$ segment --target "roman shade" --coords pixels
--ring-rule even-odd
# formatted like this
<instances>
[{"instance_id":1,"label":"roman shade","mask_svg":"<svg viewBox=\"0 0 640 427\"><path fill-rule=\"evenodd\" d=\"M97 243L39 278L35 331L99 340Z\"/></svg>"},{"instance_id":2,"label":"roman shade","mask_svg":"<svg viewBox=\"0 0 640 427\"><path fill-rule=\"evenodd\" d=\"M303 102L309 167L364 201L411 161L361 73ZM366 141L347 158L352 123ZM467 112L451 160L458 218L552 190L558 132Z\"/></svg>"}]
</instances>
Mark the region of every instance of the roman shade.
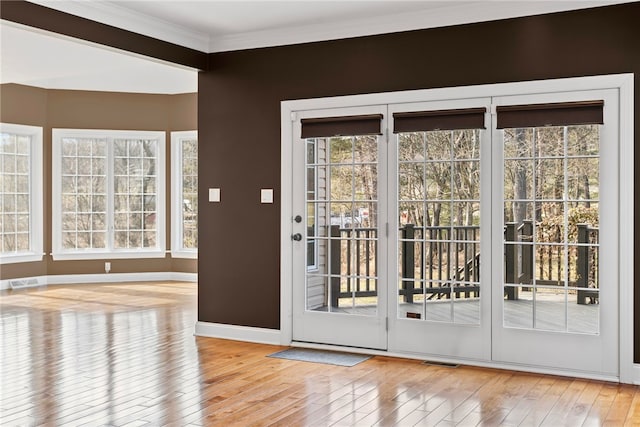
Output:
<instances>
[{"instance_id":1,"label":"roman shade","mask_svg":"<svg viewBox=\"0 0 640 427\"><path fill-rule=\"evenodd\" d=\"M603 111L604 101L600 100L588 101L557 103L500 106L496 108L498 129L511 128L553 126L585 125L592 124L603 124Z\"/></svg>"},{"instance_id":2,"label":"roman shade","mask_svg":"<svg viewBox=\"0 0 640 427\"><path fill-rule=\"evenodd\" d=\"M485 129L484 116L487 108L475 108L443 110L408 112L399 112L393 114L394 122L394 133L426 131L441 130L480 129Z\"/></svg>"},{"instance_id":3,"label":"roman shade","mask_svg":"<svg viewBox=\"0 0 640 427\"><path fill-rule=\"evenodd\" d=\"M364 135L382 135L381 126L382 114L367 115L350 116L332 117L310 118L301 120L302 129L301 135L302 139L320 137L349 136Z\"/></svg>"}]
</instances>

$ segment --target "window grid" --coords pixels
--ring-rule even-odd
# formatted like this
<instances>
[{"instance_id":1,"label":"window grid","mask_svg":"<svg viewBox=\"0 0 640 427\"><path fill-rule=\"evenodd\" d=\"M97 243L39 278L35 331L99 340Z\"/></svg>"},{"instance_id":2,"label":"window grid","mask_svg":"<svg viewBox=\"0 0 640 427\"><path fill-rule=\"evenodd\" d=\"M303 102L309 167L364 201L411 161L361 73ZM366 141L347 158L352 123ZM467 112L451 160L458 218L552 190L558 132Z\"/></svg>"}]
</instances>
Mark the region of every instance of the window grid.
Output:
<instances>
[{"instance_id":1,"label":"window grid","mask_svg":"<svg viewBox=\"0 0 640 427\"><path fill-rule=\"evenodd\" d=\"M480 220L479 213L480 131L473 129L448 131L442 130L398 133L398 202L399 210L398 215L401 231L399 238L399 270L400 275L398 312L401 317L410 314L417 316L409 318L456 323L479 324L479 260L476 256L479 252L479 240ZM476 308L474 312L470 310L463 316L458 304ZM422 293L413 292L414 288L421 289ZM403 260L406 255L412 259Z\"/></svg>"},{"instance_id":2,"label":"window grid","mask_svg":"<svg viewBox=\"0 0 640 427\"><path fill-rule=\"evenodd\" d=\"M107 254L112 258L141 257L138 251L142 251L142 257L164 257L163 218L163 154L164 132L114 131L105 131L53 129L53 166L53 215L54 225L53 252L54 259L102 258Z\"/></svg>"},{"instance_id":3,"label":"window grid","mask_svg":"<svg viewBox=\"0 0 640 427\"><path fill-rule=\"evenodd\" d=\"M156 141L144 139L116 139L113 144L114 150L114 248L119 249L151 248L156 246L156 219L157 213L155 204L157 181L155 169L157 145Z\"/></svg>"},{"instance_id":4,"label":"window grid","mask_svg":"<svg viewBox=\"0 0 640 427\"><path fill-rule=\"evenodd\" d=\"M62 149L62 221L63 245L64 249L103 249L107 247L106 235L107 227L106 219L107 215L107 171L106 166L107 156L105 139L95 138L62 138Z\"/></svg>"},{"instance_id":5,"label":"window grid","mask_svg":"<svg viewBox=\"0 0 640 427\"><path fill-rule=\"evenodd\" d=\"M518 265L521 270L526 262L530 264L530 276L523 284L512 278L505 283L506 294L527 290L532 294L525 297L531 306L528 315L518 320L505 321L505 327L513 327L593 334L599 333L598 311L598 255L597 230L599 219L598 175L599 165L599 127L595 125L561 127L505 129L505 186L504 199L505 219L520 224L526 219L531 222L531 235L522 237L523 241L506 242L506 251L516 250L519 258ZM593 316L587 323L578 325L574 308L581 292L588 292L590 302L594 305ZM514 187L509 186L512 177L508 174L528 176L519 198ZM545 309L563 313L563 322L551 323L544 318ZM582 226L597 237L581 242L577 233ZM580 256L587 259L588 271L581 274L579 270ZM514 141L521 145L525 141L530 144L513 149ZM576 176L581 176L584 182L577 183ZM554 189L556 194L549 196L550 188ZM529 255L523 256L525 248Z\"/></svg>"},{"instance_id":6,"label":"window grid","mask_svg":"<svg viewBox=\"0 0 640 427\"><path fill-rule=\"evenodd\" d=\"M307 270L314 270L318 268L317 255L317 241L315 237L318 233L318 210L315 201L317 198L317 168L316 164L317 158L317 144L316 139L306 139L307 150L306 185L307 213Z\"/></svg>"},{"instance_id":7,"label":"window grid","mask_svg":"<svg viewBox=\"0 0 640 427\"><path fill-rule=\"evenodd\" d=\"M0 187L2 191L2 196L0 202L0 212L1 216L0 227L0 254L15 254L29 252L31 248L30 236L31 232L30 198L31 190L30 176L31 172L30 162L32 141L30 136L15 133L3 132L0 147Z\"/></svg>"},{"instance_id":8,"label":"window grid","mask_svg":"<svg viewBox=\"0 0 640 427\"><path fill-rule=\"evenodd\" d=\"M198 250L198 219L197 215L198 209L198 152L197 139L185 139L181 141L182 166L181 164L182 180L182 222L183 226L182 247L186 249Z\"/></svg>"}]
</instances>

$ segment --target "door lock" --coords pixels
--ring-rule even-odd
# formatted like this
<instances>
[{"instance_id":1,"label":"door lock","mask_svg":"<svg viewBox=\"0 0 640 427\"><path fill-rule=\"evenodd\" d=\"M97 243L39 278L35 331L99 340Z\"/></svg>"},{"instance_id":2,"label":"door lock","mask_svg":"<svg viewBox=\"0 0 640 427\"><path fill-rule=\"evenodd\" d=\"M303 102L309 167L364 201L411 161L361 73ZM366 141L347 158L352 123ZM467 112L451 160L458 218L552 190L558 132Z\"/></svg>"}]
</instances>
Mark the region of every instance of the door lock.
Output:
<instances>
[{"instance_id":1,"label":"door lock","mask_svg":"<svg viewBox=\"0 0 640 427\"><path fill-rule=\"evenodd\" d=\"M294 218L294 221L297 223L301 223L302 221L302 217L300 215L296 215Z\"/></svg>"},{"instance_id":2,"label":"door lock","mask_svg":"<svg viewBox=\"0 0 640 427\"><path fill-rule=\"evenodd\" d=\"M301 241L302 239L302 235L299 233L295 233L297 234L292 235L292 240L297 241Z\"/></svg>"}]
</instances>

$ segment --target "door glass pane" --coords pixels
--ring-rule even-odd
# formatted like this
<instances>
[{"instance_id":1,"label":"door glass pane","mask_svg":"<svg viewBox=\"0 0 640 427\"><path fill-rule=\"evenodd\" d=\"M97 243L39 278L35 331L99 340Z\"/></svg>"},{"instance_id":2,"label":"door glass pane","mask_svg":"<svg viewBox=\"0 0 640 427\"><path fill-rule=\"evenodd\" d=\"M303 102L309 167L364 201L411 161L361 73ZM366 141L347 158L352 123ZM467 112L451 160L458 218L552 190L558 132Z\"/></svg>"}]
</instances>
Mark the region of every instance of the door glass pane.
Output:
<instances>
[{"instance_id":1,"label":"door glass pane","mask_svg":"<svg viewBox=\"0 0 640 427\"><path fill-rule=\"evenodd\" d=\"M350 137L318 138L307 139L306 172L307 218L307 271L306 280L307 310L377 316L378 278L378 190L377 138L373 136L354 136Z\"/></svg>"},{"instance_id":2,"label":"door glass pane","mask_svg":"<svg viewBox=\"0 0 640 427\"><path fill-rule=\"evenodd\" d=\"M599 125L584 125L518 129L505 129L504 134L504 200L505 296L503 318L505 326L567 332L599 334L598 226L599 222Z\"/></svg>"},{"instance_id":3,"label":"door glass pane","mask_svg":"<svg viewBox=\"0 0 640 427\"><path fill-rule=\"evenodd\" d=\"M479 251L480 227L480 134L478 130L457 130L398 133L398 189L399 249L398 314L401 318L465 324L479 324L480 314L480 255Z\"/></svg>"}]
</instances>

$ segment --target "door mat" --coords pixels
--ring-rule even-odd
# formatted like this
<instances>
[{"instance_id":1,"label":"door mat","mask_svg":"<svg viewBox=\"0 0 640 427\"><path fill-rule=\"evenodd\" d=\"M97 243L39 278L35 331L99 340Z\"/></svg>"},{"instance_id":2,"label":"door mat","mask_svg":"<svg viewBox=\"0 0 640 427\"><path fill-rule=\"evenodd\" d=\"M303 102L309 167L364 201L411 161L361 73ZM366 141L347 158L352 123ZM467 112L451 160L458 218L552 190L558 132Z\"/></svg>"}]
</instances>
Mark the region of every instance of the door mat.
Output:
<instances>
[{"instance_id":1,"label":"door mat","mask_svg":"<svg viewBox=\"0 0 640 427\"><path fill-rule=\"evenodd\" d=\"M277 358L300 361L329 364L333 365L350 367L369 359L371 356L356 354L310 349L296 348L292 348L268 355L267 357Z\"/></svg>"}]
</instances>

